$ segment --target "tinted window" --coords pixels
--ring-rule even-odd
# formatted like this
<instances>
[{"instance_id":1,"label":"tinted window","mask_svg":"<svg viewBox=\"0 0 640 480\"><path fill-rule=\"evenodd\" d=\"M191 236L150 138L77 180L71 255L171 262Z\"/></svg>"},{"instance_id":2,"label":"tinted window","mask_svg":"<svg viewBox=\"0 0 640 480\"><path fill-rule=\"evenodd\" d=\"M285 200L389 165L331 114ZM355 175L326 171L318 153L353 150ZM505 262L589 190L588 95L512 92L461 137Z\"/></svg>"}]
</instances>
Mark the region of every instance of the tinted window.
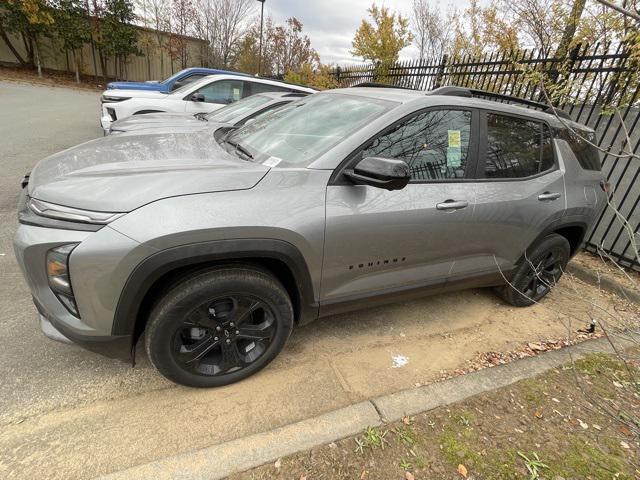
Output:
<instances>
[{"instance_id":1,"label":"tinted window","mask_svg":"<svg viewBox=\"0 0 640 480\"><path fill-rule=\"evenodd\" d=\"M426 180L463 178L469 155L469 144L471 125L471 112L463 110L433 110L416 115L397 125L393 130L378 137L362 151L362 157L375 156L404 160L409 166L414 180Z\"/></svg>"},{"instance_id":2,"label":"tinted window","mask_svg":"<svg viewBox=\"0 0 640 480\"><path fill-rule=\"evenodd\" d=\"M293 91L289 88L256 82L248 82L250 87L250 95L252 95L267 92L288 92Z\"/></svg>"},{"instance_id":3,"label":"tinted window","mask_svg":"<svg viewBox=\"0 0 640 480\"><path fill-rule=\"evenodd\" d=\"M230 104L243 98L243 93L245 82L238 80L220 80L209 84L201 88L193 93L199 93L203 94L207 103L215 103Z\"/></svg>"},{"instance_id":4,"label":"tinted window","mask_svg":"<svg viewBox=\"0 0 640 480\"><path fill-rule=\"evenodd\" d=\"M513 117L494 114L487 114L487 148L484 173L486 178L519 178L531 176L553 167L553 154L551 136L547 127L543 128L543 123Z\"/></svg>"},{"instance_id":5,"label":"tinted window","mask_svg":"<svg viewBox=\"0 0 640 480\"><path fill-rule=\"evenodd\" d=\"M570 147L582 168L597 171L601 170L601 164L599 152L595 146L591 145L596 143L595 135L593 132L581 131L572 132L567 129L562 136L568 143Z\"/></svg>"}]
</instances>

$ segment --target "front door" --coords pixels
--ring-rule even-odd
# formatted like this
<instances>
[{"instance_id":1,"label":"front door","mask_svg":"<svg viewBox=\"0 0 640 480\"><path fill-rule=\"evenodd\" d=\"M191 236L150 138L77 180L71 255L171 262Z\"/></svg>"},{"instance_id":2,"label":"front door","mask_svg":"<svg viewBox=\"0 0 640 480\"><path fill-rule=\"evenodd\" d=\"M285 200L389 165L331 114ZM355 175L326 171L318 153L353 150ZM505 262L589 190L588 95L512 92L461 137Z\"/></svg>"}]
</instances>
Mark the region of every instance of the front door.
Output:
<instances>
[{"instance_id":1,"label":"front door","mask_svg":"<svg viewBox=\"0 0 640 480\"><path fill-rule=\"evenodd\" d=\"M239 80L223 79L225 80L216 80L200 88L196 91L189 95L189 98L185 99L185 111L191 113L210 112L244 98L244 91L246 87L246 82ZM204 96L204 101L200 102L195 102L188 99L194 94L200 94Z\"/></svg>"},{"instance_id":2,"label":"front door","mask_svg":"<svg viewBox=\"0 0 640 480\"><path fill-rule=\"evenodd\" d=\"M327 189L326 231L321 300L321 304L328 305L415 287L442 285L446 281L457 255L466 250L474 240L464 233L472 221L475 202L474 184L466 180L474 172L477 149L477 113L471 110L438 108L416 112L374 137L352 155L347 165L351 166L366 157L375 156L405 160L412 170L412 180L403 190L393 191L362 185L353 185L341 175Z\"/></svg>"}]
</instances>

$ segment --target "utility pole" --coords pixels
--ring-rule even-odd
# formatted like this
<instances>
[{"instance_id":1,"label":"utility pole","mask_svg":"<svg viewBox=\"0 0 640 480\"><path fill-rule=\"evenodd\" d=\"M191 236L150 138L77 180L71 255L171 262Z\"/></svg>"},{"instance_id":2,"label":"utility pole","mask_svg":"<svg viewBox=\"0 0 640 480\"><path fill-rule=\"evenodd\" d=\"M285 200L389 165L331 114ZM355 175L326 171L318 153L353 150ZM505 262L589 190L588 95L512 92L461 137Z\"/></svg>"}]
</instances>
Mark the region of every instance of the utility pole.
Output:
<instances>
[{"instance_id":1,"label":"utility pole","mask_svg":"<svg viewBox=\"0 0 640 480\"><path fill-rule=\"evenodd\" d=\"M261 18L260 29L259 50L259 54L258 73L258 77L261 73L262 51L263 35L263 24L264 4L265 0L258 0L261 4Z\"/></svg>"}]
</instances>

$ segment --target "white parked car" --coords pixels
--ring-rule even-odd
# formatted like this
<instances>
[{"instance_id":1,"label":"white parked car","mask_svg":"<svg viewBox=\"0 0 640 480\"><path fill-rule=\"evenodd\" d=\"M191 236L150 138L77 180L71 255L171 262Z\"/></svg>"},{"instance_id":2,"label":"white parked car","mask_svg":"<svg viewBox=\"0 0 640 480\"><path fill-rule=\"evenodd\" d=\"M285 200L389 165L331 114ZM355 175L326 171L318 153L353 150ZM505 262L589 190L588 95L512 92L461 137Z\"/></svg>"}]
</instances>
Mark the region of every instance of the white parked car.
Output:
<instances>
[{"instance_id":1,"label":"white parked car","mask_svg":"<svg viewBox=\"0 0 640 480\"><path fill-rule=\"evenodd\" d=\"M246 97L263 92L294 92L315 93L314 89L268 79L221 74L208 76L200 80L188 84L169 93L137 90L108 90L103 93L101 99L101 123L103 130L108 131L112 122L133 115L145 113L170 112L183 113L208 113Z\"/></svg>"}]
</instances>

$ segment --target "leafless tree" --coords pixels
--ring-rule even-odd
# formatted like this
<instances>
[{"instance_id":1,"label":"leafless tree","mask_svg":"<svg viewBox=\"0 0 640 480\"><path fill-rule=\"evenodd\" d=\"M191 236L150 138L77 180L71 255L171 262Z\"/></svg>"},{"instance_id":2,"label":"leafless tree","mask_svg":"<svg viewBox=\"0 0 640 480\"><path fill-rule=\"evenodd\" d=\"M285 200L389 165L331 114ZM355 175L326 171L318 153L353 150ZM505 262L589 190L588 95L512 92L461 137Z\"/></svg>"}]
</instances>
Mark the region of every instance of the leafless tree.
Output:
<instances>
[{"instance_id":1,"label":"leafless tree","mask_svg":"<svg viewBox=\"0 0 640 480\"><path fill-rule=\"evenodd\" d=\"M413 27L415 42L420 52L420 58L427 58L434 59L439 58L450 50L453 39L453 30L451 27L451 21L453 16L453 12L450 8L446 15L443 15L437 4L431 5L429 0L414 0L412 7L411 23Z\"/></svg>"},{"instance_id":2,"label":"leafless tree","mask_svg":"<svg viewBox=\"0 0 640 480\"><path fill-rule=\"evenodd\" d=\"M256 0L200 0L206 4L201 13L201 22L210 46L210 64L229 69L234 52L238 47L243 37L250 25L257 8Z\"/></svg>"}]
</instances>

